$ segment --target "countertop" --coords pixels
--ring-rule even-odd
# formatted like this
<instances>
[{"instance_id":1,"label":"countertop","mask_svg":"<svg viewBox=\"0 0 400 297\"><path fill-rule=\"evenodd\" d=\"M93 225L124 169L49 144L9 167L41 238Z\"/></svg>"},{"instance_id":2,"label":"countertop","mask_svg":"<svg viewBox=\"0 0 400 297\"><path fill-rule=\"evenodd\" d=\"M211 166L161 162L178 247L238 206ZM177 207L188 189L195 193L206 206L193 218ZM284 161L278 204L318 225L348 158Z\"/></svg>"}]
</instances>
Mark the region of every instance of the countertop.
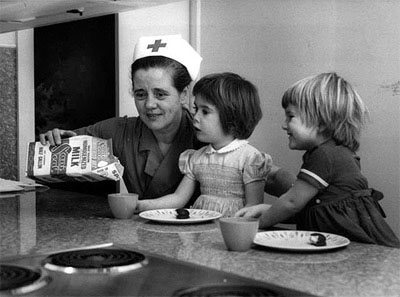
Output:
<instances>
[{"instance_id":1,"label":"countertop","mask_svg":"<svg viewBox=\"0 0 400 297\"><path fill-rule=\"evenodd\" d=\"M269 249L265 247L253 246L248 252L231 252L226 249L216 221L198 224L182 225L159 224L143 219L136 215L131 219L123 220L113 218L109 209L106 196L83 194L53 189L43 192L27 192L15 195L0 195L1 250L1 260L33 253L45 253L111 242L131 246L138 250L216 269L265 282L321 296L400 296L400 249L352 242L346 248L319 253L289 252Z\"/></svg>"}]
</instances>

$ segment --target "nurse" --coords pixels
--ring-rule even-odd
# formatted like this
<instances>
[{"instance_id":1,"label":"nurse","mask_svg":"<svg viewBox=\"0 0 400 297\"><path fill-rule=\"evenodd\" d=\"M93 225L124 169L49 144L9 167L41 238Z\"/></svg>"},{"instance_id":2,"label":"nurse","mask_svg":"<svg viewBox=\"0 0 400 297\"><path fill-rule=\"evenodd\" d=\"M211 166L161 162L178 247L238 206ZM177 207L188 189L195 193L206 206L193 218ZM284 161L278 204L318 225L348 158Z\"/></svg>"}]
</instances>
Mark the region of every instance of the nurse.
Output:
<instances>
[{"instance_id":1,"label":"nurse","mask_svg":"<svg viewBox=\"0 0 400 297\"><path fill-rule=\"evenodd\" d=\"M202 57L179 35L141 37L135 47L134 60L131 67L132 91L139 117L117 117L98 122L92 125L73 130L54 129L40 135L40 140L43 145L48 141L52 145L61 143L61 138L79 135L89 135L106 139L112 139L114 155L119 159L124 168L123 178L128 192L139 193L139 199L151 199L173 193L183 177L178 167L179 155L184 151L191 148L197 149L204 145L197 140L192 122L192 117L187 108L190 94L190 84L198 77ZM278 195L286 191L291 184L291 175L275 166L266 182L267 192Z\"/></svg>"},{"instance_id":2,"label":"nurse","mask_svg":"<svg viewBox=\"0 0 400 297\"><path fill-rule=\"evenodd\" d=\"M40 140L44 145L48 139L51 145L61 143L61 138L79 135L89 135L106 139L112 139L114 155L119 159L124 168L123 180L129 192L139 193L140 199L149 199L174 192L182 177L178 167L179 154L189 148L198 148L202 146L196 139L191 116L186 108L190 93L190 83L197 78L202 58L180 35L169 35L165 36L141 37L135 47L134 60L131 67L132 92L139 117L117 117L98 122L92 125L74 130L68 130L54 129L40 135Z\"/></svg>"}]
</instances>

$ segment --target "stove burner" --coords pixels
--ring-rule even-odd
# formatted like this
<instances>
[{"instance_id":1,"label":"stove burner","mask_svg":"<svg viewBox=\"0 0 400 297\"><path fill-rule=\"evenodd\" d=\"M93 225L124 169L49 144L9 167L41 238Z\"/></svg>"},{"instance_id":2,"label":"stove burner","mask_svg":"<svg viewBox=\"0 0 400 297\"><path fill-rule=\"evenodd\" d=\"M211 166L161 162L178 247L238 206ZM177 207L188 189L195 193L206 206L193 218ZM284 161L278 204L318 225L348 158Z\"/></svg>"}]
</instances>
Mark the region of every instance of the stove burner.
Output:
<instances>
[{"instance_id":1,"label":"stove burner","mask_svg":"<svg viewBox=\"0 0 400 297\"><path fill-rule=\"evenodd\" d=\"M243 285L228 285L213 285L201 286L178 290L172 295L175 297L252 297L252 296L256 297L285 296L280 293L274 290L259 286Z\"/></svg>"},{"instance_id":2,"label":"stove burner","mask_svg":"<svg viewBox=\"0 0 400 297\"><path fill-rule=\"evenodd\" d=\"M48 284L51 280L49 276L40 270L34 270L18 266L10 265L0 265L0 291L7 291L12 294L22 294L34 291Z\"/></svg>"},{"instance_id":3,"label":"stove burner","mask_svg":"<svg viewBox=\"0 0 400 297\"><path fill-rule=\"evenodd\" d=\"M84 249L80 250L76 250L58 253L48 256L42 263L43 266L48 269L54 271L58 271L70 274L78 272L89 273L119 273L131 271L137 269L146 265L148 261L144 255L133 251L118 249Z\"/></svg>"}]
</instances>

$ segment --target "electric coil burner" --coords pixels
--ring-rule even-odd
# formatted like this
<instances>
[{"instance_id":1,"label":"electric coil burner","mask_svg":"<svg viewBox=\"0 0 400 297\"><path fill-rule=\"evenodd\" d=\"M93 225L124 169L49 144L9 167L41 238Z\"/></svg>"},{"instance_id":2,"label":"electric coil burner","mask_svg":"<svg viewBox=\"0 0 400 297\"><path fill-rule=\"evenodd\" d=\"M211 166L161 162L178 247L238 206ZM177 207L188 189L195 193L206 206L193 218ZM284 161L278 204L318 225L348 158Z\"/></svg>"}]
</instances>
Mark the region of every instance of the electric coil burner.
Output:
<instances>
[{"instance_id":1,"label":"electric coil burner","mask_svg":"<svg viewBox=\"0 0 400 297\"><path fill-rule=\"evenodd\" d=\"M255 286L253 285L207 285L205 286L200 286L184 289L179 290L174 293L173 297L214 297L218 296L219 297L275 297L284 296L279 291L272 288L267 288L260 285Z\"/></svg>"},{"instance_id":2,"label":"electric coil burner","mask_svg":"<svg viewBox=\"0 0 400 297\"><path fill-rule=\"evenodd\" d=\"M42 265L47 269L54 271L63 272L69 274L82 272L83 273L121 273L131 271L142 267L148 263L146 257L142 254L133 251L121 249L84 249L80 250L76 250L58 253L49 256L42 261Z\"/></svg>"},{"instance_id":3,"label":"electric coil burner","mask_svg":"<svg viewBox=\"0 0 400 297\"><path fill-rule=\"evenodd\" d=\"M35 270L20 266L10 265L0 265L0 292L4 292L12 295L23 294L31 292L39 289L48 284L52 280L43 270L39 269L35 269Z\"/></svg>"},{"instance_id":4,"label":"electric coil burner","mask_svg":"<svg viewBox=\"0 0 400 297\"><path fill-rule=\"evenodd\" d=\"M148 253L140 252L133 247L121 245L115 246L88 247L49 254L35 254L6 259L1 259L1 297L17 297L13 295L26 297L49 296L49 297L108 296L158 296L181 297L203 296L216 297L283 296L298 297L313 296L303 292L281 287L202 266L172 259ZM33 288L28 281L18 284L13 284L7 280L12 274L21 275L28 274L39 289L30 292ZM9 266L17 266L18 272L6 272ZM37 271L26 270L22 267L30 268L39 267ZM50 280L46 286L42 280ZM41 272L47 274L47 279Z\"/></svg>"}]
</instances>

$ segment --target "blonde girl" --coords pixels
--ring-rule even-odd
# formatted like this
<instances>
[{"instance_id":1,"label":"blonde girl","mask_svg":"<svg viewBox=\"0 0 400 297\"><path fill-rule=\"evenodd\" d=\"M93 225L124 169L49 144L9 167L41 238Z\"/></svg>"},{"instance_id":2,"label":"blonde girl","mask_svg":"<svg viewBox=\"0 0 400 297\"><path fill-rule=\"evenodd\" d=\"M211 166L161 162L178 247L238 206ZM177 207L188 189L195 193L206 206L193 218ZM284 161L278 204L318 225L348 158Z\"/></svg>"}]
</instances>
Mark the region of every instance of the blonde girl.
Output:
<instances>
[{"instance_id":1,"label":"blonde girl","mask_svg":"<svg viewBox=\"0 0 400 297\"><path fill-rule=\"evenodd\" d=\"M271 207L265 204L240 210L236 215L259 217L261 227L267 228L294 216L298 230L309 230L333 233L345 236L352 240L361 242L378 244L395 247L400 247L399 240L384 219L385 215L377 200L383 199L382 193L369 188L367 179L363 176L360 170L360 159L356 152L359 147L360 132L367 114L367 109L360 97L350 84L335 73L323 73L318 75L302 79L289 88L283 95L282 102L286 118L283 128L289 137L289 148L295 150L304 150L303 164L292 188L278 199Z\"/></svg>"}]
</instances>

